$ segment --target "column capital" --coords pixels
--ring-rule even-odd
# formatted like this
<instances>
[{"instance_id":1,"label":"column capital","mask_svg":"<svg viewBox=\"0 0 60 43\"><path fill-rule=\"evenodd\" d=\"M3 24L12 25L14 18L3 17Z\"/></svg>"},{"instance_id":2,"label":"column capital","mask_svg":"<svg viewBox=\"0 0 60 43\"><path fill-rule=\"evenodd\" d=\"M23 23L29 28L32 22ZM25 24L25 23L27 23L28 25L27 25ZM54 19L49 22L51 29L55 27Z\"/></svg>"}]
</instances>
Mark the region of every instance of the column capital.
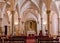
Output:
<instances>
[{"instance_id":1,"label":"column capital","mask_svg":"<svg viewBox=\"0 0 60 43\"><path fill-rule=\"evenodd\" d=\"M46 12L48 15L51 11L52 10L47 10Z\"/></svg>"},{"instance_id":2,"label":"column capital","mask_svg":"<svg viewBox=\"0 0 60 43\"><path fill-rule=\"evenodd\" d=\"M46 10L47 16L47 23L48 35L50 35L50 14L51 10Z\"/></svg>"},{"instance_id":3,"label":"column capital","mask_svg":"<svg viewBox=\"0 0 60 43\"><path fill-rule=\"evenodd\" d=\"M11 12L14 16L15 11L11 11Z\"/></svg>"},{"instance_id":4,"label":"column capital","mask_svg":"<svg viewBox=\"0 0 60 43\"><path fill-rule=\"evenodd\" d=\"M11 12L15 12L13 9Z\"/></svg>"}]
</instances>

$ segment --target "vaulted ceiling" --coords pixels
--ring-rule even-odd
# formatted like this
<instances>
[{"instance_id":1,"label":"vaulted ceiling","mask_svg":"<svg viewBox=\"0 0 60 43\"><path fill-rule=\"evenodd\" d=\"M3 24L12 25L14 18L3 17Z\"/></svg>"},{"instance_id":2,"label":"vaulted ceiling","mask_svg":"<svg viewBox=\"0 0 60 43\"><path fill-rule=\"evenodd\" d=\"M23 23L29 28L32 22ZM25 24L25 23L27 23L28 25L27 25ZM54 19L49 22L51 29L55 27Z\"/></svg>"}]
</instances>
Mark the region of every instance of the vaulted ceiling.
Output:
<instances>
[{"instance_id":1,"label":"vaulted ceiling","mask_svg":"<svg viewBox=\"0 0 60 43\"><path fill-rule=\"evenodd\" d=\"M56 4L56 2L60 2L60 0L0 0L0 9L3 9L4 7L3 7L4 5L7 4L7 8L4 8L10 11L13 9L13 10L17 10L17 11L19 15L21 15L24 14L24 12L26 12L26 10L30 9L29 11L31 12L32 9L37 11L38 13L42 14L43 2L45 5L46 6L46 10L51 10L57 13L57 14L59 14L58 10L59 11L60 8L60 3L58 3ZM57 8L57 4L59 4ZM1 2L3 2L2 4ZM6 10L3 10L6 11ZM4 2L4 1L6 1ZM4 3L6 3L4 4ZM59 9L58 8L59 8ZM43 9L44 10L44 9ZM33 11L32 12L33 12ZM27 12L28 13L28 12Z\"/></svg>"}]
</instances>

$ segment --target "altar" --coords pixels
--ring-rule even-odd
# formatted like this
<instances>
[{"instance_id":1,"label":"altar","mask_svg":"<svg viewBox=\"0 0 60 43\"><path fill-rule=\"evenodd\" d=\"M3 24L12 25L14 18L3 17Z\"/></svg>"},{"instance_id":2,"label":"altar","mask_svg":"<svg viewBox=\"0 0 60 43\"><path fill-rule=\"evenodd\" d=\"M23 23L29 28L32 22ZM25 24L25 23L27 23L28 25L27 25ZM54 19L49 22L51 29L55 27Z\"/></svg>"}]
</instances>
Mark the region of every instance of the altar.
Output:
<instances>
[{"instance_id":1,"label":"altar","mask_svg":"<svg viewBox=\"0 0 60 43\"><path fill-rule=\"evenodd\" d=\"M31 35L32 37L32 35L35 36L36 34L37 33L33 30L29 31L27 31L27 36Z\"/></svg>"}]
</instances>

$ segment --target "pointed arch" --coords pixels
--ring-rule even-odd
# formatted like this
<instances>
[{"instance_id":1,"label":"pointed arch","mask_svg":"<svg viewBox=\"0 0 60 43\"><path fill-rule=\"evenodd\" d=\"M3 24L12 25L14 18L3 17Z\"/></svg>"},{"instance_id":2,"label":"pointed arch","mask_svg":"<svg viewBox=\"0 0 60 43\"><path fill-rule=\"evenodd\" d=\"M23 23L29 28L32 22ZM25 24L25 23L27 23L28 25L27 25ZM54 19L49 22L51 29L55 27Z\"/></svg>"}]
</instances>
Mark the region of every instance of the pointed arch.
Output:
<instances>
[{"instance_id":1,"label":"pointed arch","mask_svg":"<svg viewBox=\"0 0 60 43\"><path fill-rule=\"evenodd\" d=\"M51 22L50 27L50 32L53 32L50 34L54 35L58 35L58 18L57 13L56 13L53 11L52 10L50 17L50 24Z\"/></svg>"},{"instance_id":2,"label":"pointed arch","mask_svg":"<svg viewBox=\"0 0 60 43\"><path fill-rule=\"evenodd\" d=\"M19 16L26 15L29 13L32 13L37 19L38 21L38 13L37 15L35 9L26 9L28 10L24 11L22 15Z\"/></svg>"},{"instance_id":3,"label":"pointed arch","mask_svg":"<svg viewBox=\"0 0 60 43\"><path fill-rule=\"evenodd\" d=\"M39 7L34 3L30 0L26 1L22 4L22 5L20 9L22 9L24 5L26 5L27 2L30 2L32 6L32 3L39 11Z\"/></svg>"}]
</instances>

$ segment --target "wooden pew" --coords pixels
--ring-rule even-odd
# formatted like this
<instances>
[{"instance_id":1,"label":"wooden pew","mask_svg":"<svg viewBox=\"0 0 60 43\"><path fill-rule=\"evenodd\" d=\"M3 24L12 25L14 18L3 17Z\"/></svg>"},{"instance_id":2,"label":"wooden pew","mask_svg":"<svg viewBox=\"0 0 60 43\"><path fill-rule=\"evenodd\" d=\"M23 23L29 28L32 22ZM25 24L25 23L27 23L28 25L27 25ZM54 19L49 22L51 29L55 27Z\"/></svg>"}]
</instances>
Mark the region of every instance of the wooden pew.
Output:
<instances>
[{"instance_id":1,"label":"wooden pew","mask_svg":"<svg viewBox=\"0 0 60 43\"><path fill-rule=\"evenodd\" d=\"M16 41L20 41L21 43L25 43L26 37L27 36L11 36L13 37L9 37L8 40L6 37L5 41L9 41L9 43L14 43Z\"/></svg>"},{"instance_id":2,"label":"wooden pew","mask_svg":"<svg viewBox=\"0 0 60 43\"><path fill-rule=\"evenodd\" d=\"M38 42L38 43L41 42L45 42L43 41L48 42L54 42L54 41L58 42L60 40L58 39L53 39L53 37L43 36L37 36Z\"/></svg>"}]
</instances>

